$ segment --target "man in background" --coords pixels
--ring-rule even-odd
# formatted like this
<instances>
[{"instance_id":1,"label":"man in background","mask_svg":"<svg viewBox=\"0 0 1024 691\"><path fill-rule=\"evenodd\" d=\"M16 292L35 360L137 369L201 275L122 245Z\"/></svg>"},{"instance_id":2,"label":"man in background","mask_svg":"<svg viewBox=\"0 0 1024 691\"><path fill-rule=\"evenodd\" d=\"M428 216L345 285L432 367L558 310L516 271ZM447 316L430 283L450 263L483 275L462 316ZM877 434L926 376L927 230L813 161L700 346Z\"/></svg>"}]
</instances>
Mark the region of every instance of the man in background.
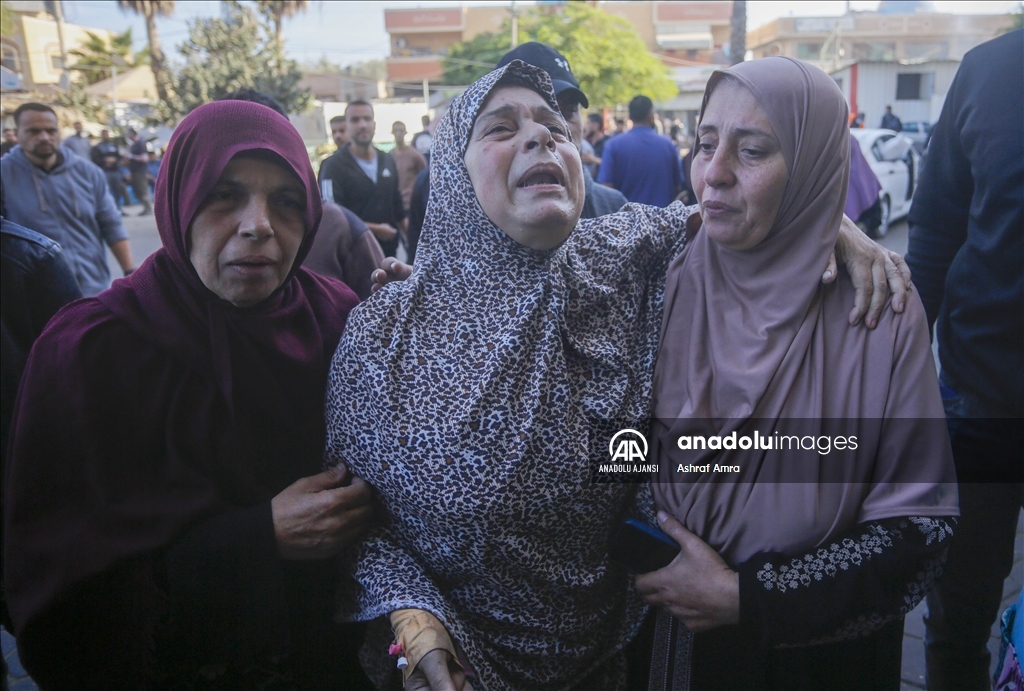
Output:
<instances>
[{"instance_id":1,"label":"man in background","mask_svg":"<svg viewBox=\"0 0 1024 691\"><path fill-rule=\"evenodd\" d=\"M337 148L341 150L349 141L346 130L346 122L344 114L331 118L330 123L332 138Z\"/></svg>"},{"instance_id":2,"label":"man in background","mask_svg":"<svg viewBox=\"0 0 1024 691\"><path fill-rule=\"evenodd\" d=\"M651 99L646 96L640 95L632 99L629 105L629 112L633 125L631 130L610 139L605 146L598 181L623 193L629 201L661 207L665 207L672 203L682 188L681 161L675 146L667 137L658 134L655 130L655 115Z\"/></svg>"},{"instance_id":3,"label":"man in background","mask_svg":"<svg viewBox=\"0 0 1024 691\"><path fill-rule=\"evenodd\" d=\"M958 478L960 515L941 576L927 596L925 647L927 686L930 691L988 691L990 655L987 646L992 624L999 615L1004 583L1013 566L1016 527L1024 499L1024 426L1024 236L1024 76L1024 30L1016 30L967 52L949 89L922 171L911 212L907 259L930 324L935 323L941 369L939 380Z\"/></svg>"},{"instance_id":4,"label":"man in background","mask_svg":"<svg viewBox=\"0 0 1024 691\"><path fill-rule=\"evenodd\" d=\"M412 147L422 155L429 162L430 153L432 145L432 134L430 130L431 122L429 115L423 115L421 119L422 130L414 136L411 143Z\"/></svg>"},{"instance_id":5,"label":"man in background","mask_svg":"<svg viewBox=\"0 0 1024 691\"><path fill-rule=\"evenodd\" d=\"M586 141L590 144L592 151L592 155L589 160L583 161L590 171L592 176L596 177L599 172L601 161L604 151L605 145L609 138L605 133L604 128L604 118L602 113L589 113L584 136Z\"/></svg>"},{"instance_id":6,"label":"man in background","mask_svg":"<svg viewBox=\"0 0 1024 691\"><path fill-rule=\"evenodd\" d=\"M357 100L349 103L345 110L346 130L350 143L322 162L319 177L324 198L347 207L361 219L378 240L386 256L395 256L399 242L399 228L404 225L405 211L398 185L398 171L394 160L389 154L374 147L372 143L376 125L372 105L365 101Z\"/></svg>"},{"instance_id":7,"label":"man in background","mask_svg":"<svg viewBox=\"0 0 1024 691\"><path fill-rule=\"evenodd\" d=\"M3 130L3 141L0 145L0 157L2 157L10 152L17 144L16 130L8 128Z\"/></svg>"},{"instance_id":8,"label":"man in background","mask_svg":"<svg viewBox=\"0 0 1024 691\"><path fill-rule=\"evenodd\" d=\"M110 137L109 129L102 129L101 138L92 148L90 155L91 160L104 171L109 190L117 207L121 211L122 201L126 196L120 166L120 153L116 143Z\"/></svg>"},{"instance_id":9,"label":"man in background","mask_svg":"<svg viewBox=\"0 0 1024 691\"><path fill-rule=\"evenodd\" d=\"M96 295L110 286L110 277L105 246L109 246L126 276L134 269L129 242L119 213L108 190L103 172L87 160L74 155L65 147L61 147L57 116L50 107L39 103L25 103L15 111L19 146L0 161L0 169L6 194L7 218L16 224L33 229L59 243L68 260L84 296Z\"/></svg>"},{"instance_id":10,"label":"man in background","mask_svg":"<svg viewBox=\"0 0 1024 691\"><path fill-rule=\"evenodd\" d=\"M84 133L82 123L77 121L73 123L75 134L68 138L64 143L71 151L83 159L90 160L91 144L88 135Z\"/></svg>"},{"instance_id":11,"label":"man in background","mask_svg":"<svg viewBox=\"0 0 1024 691\"><path fill-rule=\"evenodd\" d=\"M149 186L148 182L149 172L149 148L147 143L135 129L128 129L128 136L131 142L129 150L129 168L131 176L131 186L136 199L144 206L140 216L151 215L152 209L149 194Z\"/></svg>"},{"instance_id":12,"label":"man in background","mask_svg":"<svg viewBox=\"0 0 1024 691\"><path fill-rule=\"evenodd\" d=\"M398 173L399 188L404 208L408 214L413 187L419 173L428 166L424 156L412 147L408 146L405 142L407 131L405 124L397 120L392 127L392 134L395 139L395 147L389 154L394 158Z\"/></svg>"},{"instance_id":13,"label":"man in background","mask_svg":"<svg viewBox=\"0 0 1024 691\"><path fill-rule=\"evenodd\" d=\"M881 121L881 128L893 130L899 133L902 129L902 125L901 121L892 111L891 105L887 105Z\"/></svg>"}]
</instances>

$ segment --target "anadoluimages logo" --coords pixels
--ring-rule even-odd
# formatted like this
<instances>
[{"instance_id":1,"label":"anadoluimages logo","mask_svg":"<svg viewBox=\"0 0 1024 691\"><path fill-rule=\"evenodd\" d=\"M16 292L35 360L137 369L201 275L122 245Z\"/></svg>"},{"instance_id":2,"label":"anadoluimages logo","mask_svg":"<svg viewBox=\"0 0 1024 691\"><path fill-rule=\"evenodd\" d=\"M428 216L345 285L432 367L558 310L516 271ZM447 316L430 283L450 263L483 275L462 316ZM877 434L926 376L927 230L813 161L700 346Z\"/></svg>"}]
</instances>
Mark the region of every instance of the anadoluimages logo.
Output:
<instances>
[{"instance_id":1,"label":"anadoluimages logo","mask_svg":"<svg viewBox=\"0 0 1024 691\"><path fill-rule=\"evenodd\" d=\"M640 463L645 463L648 452L648 442L642 434L632 429L623 429L612 436L609 445L609 453L611 462Z\"/></svg>"}]
</instances>

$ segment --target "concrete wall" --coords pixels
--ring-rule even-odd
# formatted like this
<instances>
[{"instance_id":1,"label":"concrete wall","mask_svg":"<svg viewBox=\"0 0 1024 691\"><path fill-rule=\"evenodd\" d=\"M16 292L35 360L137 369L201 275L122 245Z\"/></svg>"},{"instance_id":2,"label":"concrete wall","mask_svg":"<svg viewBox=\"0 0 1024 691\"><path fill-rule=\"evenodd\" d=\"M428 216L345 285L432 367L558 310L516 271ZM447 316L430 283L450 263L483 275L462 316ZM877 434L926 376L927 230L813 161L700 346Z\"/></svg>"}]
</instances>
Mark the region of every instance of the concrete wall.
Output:
<instances>
[{"instance_id":1,"label":"concrete wall","mask_svg":"<svg viewBox=\"0 0 1024 691\"><path fill-rule=\"evenodd\" d=\"M19 30L15 37L5 37L5 43L17 45L19 53L19 69L25 88L31 88L37 85L50 85L58 83L62 72L60 68L53 65L54 59L60 57L60 48L56 22L47 16L37 17L26 15L15 15ZM80 46L87 39L86 31L90 31L109 41L109 32L102 29L94 29L66 23L64 27L66 47L69 53ZM74 57L69 55L69 62L74 63Z\"/></svg>"},{"instance_id":2,"label":"concrete wall","mask_svg":"<svg viewBox=\"0 0 1024 691\"><path fill-rule=\"evenodd\" d=\"M922 121L934 123L938 118L948 90L959 66L959 61L935 61L914 65L880 62L865 62L857 64L857 82L856 105L857 110L865 113L866 118L865 125L870 128L878 128L886 105L891 105L894 113L903 121ZM916 73L924 75L922 79L931 83L930 92L925 99L911 100L896 100L898 75ZM848 66L831 74L840 83L847 102L853 107L851 94L853 66Z\"/></svg>"}]
</instances>

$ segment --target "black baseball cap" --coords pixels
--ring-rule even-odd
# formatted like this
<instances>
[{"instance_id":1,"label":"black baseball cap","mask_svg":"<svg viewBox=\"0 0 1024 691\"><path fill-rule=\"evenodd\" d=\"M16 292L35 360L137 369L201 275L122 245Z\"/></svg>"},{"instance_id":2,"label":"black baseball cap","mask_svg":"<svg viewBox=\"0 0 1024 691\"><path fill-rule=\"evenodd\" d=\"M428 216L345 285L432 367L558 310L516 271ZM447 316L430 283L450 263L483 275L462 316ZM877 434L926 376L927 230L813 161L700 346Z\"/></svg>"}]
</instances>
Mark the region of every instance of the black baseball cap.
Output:
<instances>
[{"instance_id":1,"label":"black baseball cap","mask_svg":"<svg viewBox=\"0 0 1024 691\"><path fill-rule=\"evenodd\" d=\"M550 75L556 95L560 95L564 92L571 90L578 96L578 100L586 109L589 105L588 99L581 89L579 83L573 74L566 58L560 53L547 45L537 42L528 42L517 47L505 54L498 63L496 67L500 68L517 59L527 64L543 69Z\"/></svg>"}]
</instances>

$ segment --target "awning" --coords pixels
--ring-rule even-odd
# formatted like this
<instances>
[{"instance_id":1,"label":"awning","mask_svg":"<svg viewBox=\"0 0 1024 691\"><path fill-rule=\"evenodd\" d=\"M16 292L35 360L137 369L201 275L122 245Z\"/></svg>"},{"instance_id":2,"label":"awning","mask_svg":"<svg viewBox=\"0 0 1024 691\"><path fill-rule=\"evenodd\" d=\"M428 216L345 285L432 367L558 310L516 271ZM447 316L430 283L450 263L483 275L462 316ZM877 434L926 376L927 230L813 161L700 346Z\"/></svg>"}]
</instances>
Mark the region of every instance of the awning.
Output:
<instances>
[{"instance_id":1,"label":"awning","mask_svg":"<svg viewBox=\"0 0 1024 691\"><path fill-rule=\"evenodd\" d=\"M713 38L710 30L694 32L656 34L656 41L659 48L674 50L714 50L714 45Z\"/></svg>"}]
</instances>

